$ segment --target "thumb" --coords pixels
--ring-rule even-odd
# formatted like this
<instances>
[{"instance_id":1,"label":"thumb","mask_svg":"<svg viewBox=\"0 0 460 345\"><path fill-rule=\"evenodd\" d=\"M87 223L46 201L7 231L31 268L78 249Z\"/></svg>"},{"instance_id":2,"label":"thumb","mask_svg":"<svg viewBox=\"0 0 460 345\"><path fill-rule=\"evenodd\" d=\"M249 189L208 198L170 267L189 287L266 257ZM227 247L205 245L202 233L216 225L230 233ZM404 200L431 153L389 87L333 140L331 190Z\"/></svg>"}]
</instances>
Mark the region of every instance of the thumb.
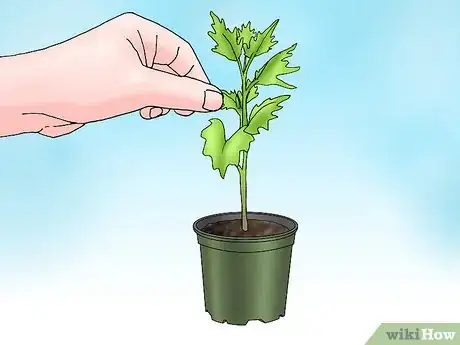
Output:
<instances>
[{"instance_id":1,"label":"thumb","mask_svg":"<svg viewBox=\"0 0 460 345\"><path fill-rule=\"evenodd\" d=\"M79 124L71 123L66 125L45 127L40 131L38 133L45 136L52 138L56 138L65 135L69 134L75 131L83 126L83 124Z\"/></svg>"},{"instance_id":2,"label":"thumb","mask_svg":"<svg viewBox=\"0 0 460 345\"><path fill-rule=\"evenodd\" d=\"M138 89L141 95L138 94L136 98L140 97L142 103L141 107L152 106L169 109L180 110L187 110L197 112L205 112L218 110L222 107L223 101L223 97L221 91L216 87L197 79L175 75L170 73L144 67L143 72L140 77L140 90Z\"/></svg>"}]
</instances>

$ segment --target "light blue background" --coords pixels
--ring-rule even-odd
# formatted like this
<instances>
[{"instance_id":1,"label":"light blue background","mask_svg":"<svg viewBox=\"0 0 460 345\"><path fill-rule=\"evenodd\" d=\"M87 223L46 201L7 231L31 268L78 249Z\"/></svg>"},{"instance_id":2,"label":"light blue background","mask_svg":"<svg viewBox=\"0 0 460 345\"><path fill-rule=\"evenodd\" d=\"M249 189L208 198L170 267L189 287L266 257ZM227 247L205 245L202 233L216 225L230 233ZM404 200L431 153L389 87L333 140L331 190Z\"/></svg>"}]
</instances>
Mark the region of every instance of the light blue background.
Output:
<instances>
[{"instance_id":1,"label":"light blue background","mask_svg":"<svg viewBox=\"0 0 460 345\"><path fill-rule=\"evenodd\" d=\"M300 226L294 254L292 281L292 304L300 307L290 317L300 320L311 306L300 301L302 295L320 281L331 289L328 296L337 296L345 284L370 284L389 275L399 292L397 283L427 274L421 267L443 272L452 287L459 261L460 229L460 2L454 0L284 1L123 1L2 1L0 9L0 54L10 54L40 48L63 40L125 11L134 11L167 26L191 42L213 83L224 88L236 86L232 64L210 52L212 43L206 33L210 26L209 10L213 10L232 26L251 19L255 27L263 30L274 18L281 18L277 31L280 49L299 42L293 61L303 69L288 80L299 87L269 131L261 134L251 150L249 165L249 203L250 209L284 214L299 220ZM208 115L185 118L173 115L147 123L136 114L89 126L57 141L37 136L22 136L1 140L0 203L0 292L9 302L12 291L25 291L20 299L41 287L46 291L60 291L66 299L72 286L74 294L130 296L146 293L152 300L177 301L168 306L178 312L186 307L192 319L202 314L198 248L191 226L194 219L211 213L238 209L238 189L236 176L232 171L224 182L201 155L202 141L198 133L207 125ZM387 318L401 320L405 315L400 307L385 314ZM383 314L373 307L375 322L383 321ZM237 121L232 113L219 113L227 121ZM187 307L179 305L191 299L197 302ZM414 266L409 271L400 267L408 262ZM374 329L365 329L363 339ZM201 327L210 327L206 318ZM324 313L324 323L331 317Z\"/></svg>"}]
</instances>

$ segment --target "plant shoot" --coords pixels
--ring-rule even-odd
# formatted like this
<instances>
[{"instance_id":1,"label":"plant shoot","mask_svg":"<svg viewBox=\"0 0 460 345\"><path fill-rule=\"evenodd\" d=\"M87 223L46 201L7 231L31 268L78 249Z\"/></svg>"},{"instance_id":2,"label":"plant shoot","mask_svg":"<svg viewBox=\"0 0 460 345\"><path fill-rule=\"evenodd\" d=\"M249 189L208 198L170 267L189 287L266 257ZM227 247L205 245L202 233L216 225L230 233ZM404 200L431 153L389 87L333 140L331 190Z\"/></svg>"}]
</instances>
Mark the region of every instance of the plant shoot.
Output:
<instances>
[{"instance_id":1,"label":"plant shoot","mask_svg":"<svg viewBox=\"0 0 460 345\"><path fill-rule=\"evenodd\" d=\"M267 86L276 86L291 90L296 88L279 77L296 72L301 68L288 65L296 45L295 44L275 54L251 75L249 71L257 57L268 54L276 44L274 32L279 20L274 21L270 26L263 31L258 31L253 28L251 22L232 29L227 28L224 19L211 12L212 30L208 34L216 44L211 51L220 55L233 62L241 80L240 86L235 90L222 90L224 100L222 109L235 111L239 118L239 127L230 137L226 136L224 124L219 118L212 118L209 125L200 133L204 141L203 155L211 158L213 170L218 170L221 178L225 178L226 172L229 166L235 166L239 174L241 205L241 229L246 232L248 228L247 207L247 174L249 149L261 129L269 130L269 121L279 117L274 114L283 108L281 104L291 97L286 94L262 100L250 107L254 101L258 100L260 87Z\"/></svg>"}]
</instances>

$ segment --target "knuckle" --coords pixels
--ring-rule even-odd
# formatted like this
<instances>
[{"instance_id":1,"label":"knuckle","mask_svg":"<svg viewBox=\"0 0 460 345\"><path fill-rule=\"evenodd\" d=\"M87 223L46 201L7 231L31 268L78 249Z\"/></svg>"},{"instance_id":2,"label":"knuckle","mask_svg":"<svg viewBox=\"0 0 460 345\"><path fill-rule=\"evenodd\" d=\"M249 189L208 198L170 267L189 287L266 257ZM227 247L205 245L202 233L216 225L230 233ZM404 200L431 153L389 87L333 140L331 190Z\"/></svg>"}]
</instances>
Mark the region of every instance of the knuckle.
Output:
<instances>
[{"instance_id":1,"label":"knuckle","mask_svg":"<svg viewBox=\"0 0 460 345\"><path fill-rule=\"evenodd\" d=\"M136 13L132 12L124 12L124 13L120 15L120 19L126 20L129 21L135 20L139 17Z\"/></svg>"},{"instance_id":2,"label":"knuckle","mask_svg":"<svg viewBox=\"0 0 460 345\"><path fill-rule=\"evenodd\" d=\"M185 47L188 53L193 54L194 54L194 50L193 47L190 42L186 41L185 42Z\"/></svg>"},{"instance_id":3,"label":"knuckle","mask_svg":"<svg viewBox=\"0 0 460 345\"><path fill-rule=\"evenodd\" d=\"M191 44L187 41L180 39L179 39L177 43L178 47L178 54L182 55L180 56L185 56L189 58L189 59L193 59L196 55L195 56L195 52Z\"/></svg>"}]
</instances>

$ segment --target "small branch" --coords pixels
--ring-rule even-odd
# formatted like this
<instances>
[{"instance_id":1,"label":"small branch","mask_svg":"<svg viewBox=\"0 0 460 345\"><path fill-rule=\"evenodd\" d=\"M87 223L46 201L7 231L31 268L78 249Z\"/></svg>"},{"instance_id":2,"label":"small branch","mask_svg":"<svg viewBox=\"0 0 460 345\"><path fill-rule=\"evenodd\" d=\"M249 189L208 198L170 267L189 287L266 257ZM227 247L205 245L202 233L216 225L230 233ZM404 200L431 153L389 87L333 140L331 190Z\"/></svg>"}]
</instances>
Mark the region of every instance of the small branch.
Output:
<instances>
[{"instance_id":1,"label":"small branch","mask_svg":"<svg viewBox=\"0 0 460 345\"><path fill-rule=\"evenodd\" d=\"M239 70L241 77L244 73L244 68L239 58L237 61L237 62Z\"/></svg>"},{"instance_id":2,"label":"small branch","mask_svg":"<svg viewBox=\"0 0 460 345\"><path fill-rule=\"evenodd\" d=\"M244 58L243 69L243 71L247 73L247 69L246 71L248 64L248 58L245 54Z\"/></svg>"},{"instance_id":3,"label":"small branch","mask_svg":"<svg viewBox=\"0 0 460 345\"><path fill-rule=\"evenodd\" d=\"M255 55L254 55L250 57L245 65L245 70L243 71L247 74L252 63L254 61ZM246 55L245 58L246 60Z\"/></svg>"},{"instance_id":4,"label":"small branch","mask_svg":"<svg viewBox=\"0 0 460 345\"><path fill-rule=\"evenodd\" d=\"M252 89L256 84L257 82L256 77L255 79L251 81L248 87L248 90Z\"/></svg>"}]
</instances>

